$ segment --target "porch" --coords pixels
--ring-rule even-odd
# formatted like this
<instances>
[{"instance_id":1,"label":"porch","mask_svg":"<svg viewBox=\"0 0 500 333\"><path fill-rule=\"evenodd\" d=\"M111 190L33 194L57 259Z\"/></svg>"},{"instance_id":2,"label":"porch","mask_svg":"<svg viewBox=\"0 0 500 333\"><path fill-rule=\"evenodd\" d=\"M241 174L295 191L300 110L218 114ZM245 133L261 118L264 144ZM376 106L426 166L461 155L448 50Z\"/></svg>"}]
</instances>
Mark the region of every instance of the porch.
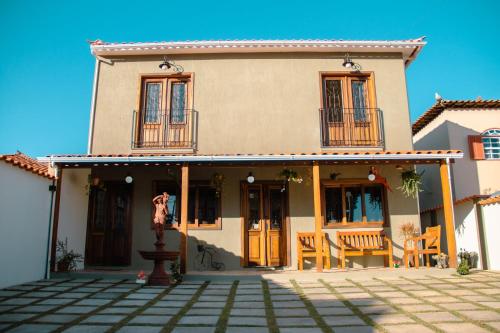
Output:
<instances>
[{"instance_id":1,"label":"porch","mask_svg":"<svg viewBox=\"0 0 500 333\"><path fill-rule=\"evenodd\" d=\"M155 155L56 157L50 159L59 169L53 232L52 268L55 268L55 240L68 238L69 248L86 255L86 268L112 264L128 269L150 269L149 264L140 257L137 251L152 249L154 237L151 227L152 213L151 198L164 190L174 197L169 207L171 215L167 222L166 238L167 250L179 251L182 272L197 270L198 243L214 247L217 252L217 260L224 263L227 270L236 270L251 266L282 266L292 270L297 267L296 236L297 232L314 232L318 238L326 231L330 243L332 267L336 267L337 257L336 231L341 230L382 230L394 241L394 254L396 258L402 258L402 241L399 237L399 226L407 221L419 226L418 206L416 199L404 197L397 187L401 184L400 173L396 166L411 168L416 164L434 164L441 169L443 188L449 188L448 164L452 158L461 158L461 153L456 151L444 152L429 151L425 152L392 152L338 153L303 155L229 155L211 156ZM122 229L99 230L107 225L103 223L110 210L102 207L111 200L122 200L122 207L113 215L121 218L109 224ZM453 214L448 210L446 232L451 266L455 265ZM384 266L383 258L362 257L349 261L349 267ZM303 177L303 183L285 182L278 176L284 168L293 170ZM371 181L366 178L374 166L384 180ZM321 271L324 259L320 256L306 265ZM220 189L213 185L213 175L223 175L224 181ZM352 207L339 204L351 192ZM448 191L443 191L445 206L452 194ZM105 198L100 207L97 201L100 193ZM254 183L248 183L248 175L254 176ZM325 206L325 197L329 197L330 207ZM129 185L125 181L129 176L132 180ZM329 187L340 189L328 192ZM366 204L376 198L372 206Z\"/></svg>"}]
</instances>

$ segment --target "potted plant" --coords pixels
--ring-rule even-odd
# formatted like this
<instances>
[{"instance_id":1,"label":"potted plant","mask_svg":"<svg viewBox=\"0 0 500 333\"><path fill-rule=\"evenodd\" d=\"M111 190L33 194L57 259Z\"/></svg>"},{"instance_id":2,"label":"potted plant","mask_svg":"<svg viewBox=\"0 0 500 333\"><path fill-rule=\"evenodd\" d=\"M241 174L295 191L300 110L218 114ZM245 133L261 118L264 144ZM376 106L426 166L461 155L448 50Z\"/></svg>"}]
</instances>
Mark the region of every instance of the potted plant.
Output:
<instances>
[{"instance_id":1,"label":"potted plant","mask_svg":"<svg viewBox=\"0 0 500 333\"><path fill-rule=\"evenodd\" d=\"M401 173L401 178L402 182L400 187L398 187L404 194L406 197L410 197L417 198L418 193L422 191L421 187L422 183L422 176L424 172L418 173L414 170L406 170Z\"/></svg>"},{"instance_id":2,"label":"potted plant","mask_svg":"<svg viewBox=\"0 0 500 333\"><path fill-rule=\"evenodd\" d=\"M464 249L460 249L460 252L458 253L458 257L460 260L459 266L457 268L457 273L461 275L465 275L469 274L470 270L470 265L472 252L469 252Z\"/></svg>"},{"instance_id":3,"label":"potted plant","mask_svg":"<svg viewBox=\"0 0 500 333\"><path fill-rule=\"evenodd\" d=\"M64 242L60 240L57 241L56 251L57 253L57 259L56 263L58 272L68 272L76 269L78 262L83 262L83 256L77 253L72 250L68 251L68 243L66 238Z\"/></svg>"}]
</instances>

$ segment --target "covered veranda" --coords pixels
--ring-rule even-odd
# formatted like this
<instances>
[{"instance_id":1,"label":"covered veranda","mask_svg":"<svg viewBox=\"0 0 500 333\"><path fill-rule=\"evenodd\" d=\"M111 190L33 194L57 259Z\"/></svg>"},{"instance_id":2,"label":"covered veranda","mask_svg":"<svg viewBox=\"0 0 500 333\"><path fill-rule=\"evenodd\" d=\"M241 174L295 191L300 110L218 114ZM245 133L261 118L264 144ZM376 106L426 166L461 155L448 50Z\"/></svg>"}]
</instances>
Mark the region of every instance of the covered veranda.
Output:
<instances>
[{"instance_id":1,"label":"covered veranda","mask_svg":"<svg viewBox=\"0 0 500 333\"><path fill-rule=\"evenodd\" d=\"M55 250L58 237L58 229L61 198L61 185L64 179L66 169L93 168L108 168L112 170L129 170L136 167L157 169L162 168L175 168L179 170L180 196L179 230L180 238L179 247L181 272L187 272L188 250L188 239L190 231L188 227L189 191L190 177L196 168L241 168L256 169L264 167L299 167L309 169L311 174L312 191L309 195L313 202L314 213L311 217L314 221L314 232L316 240L321 239L323 232L323 216L321 204L322 169L329 168L333 166L346 166L366 170L366 176L370 167L377 167L401 165L410 168L418 164L436 165L440 171L440 178L443 191L443 205L445 209L445 231L449 255L449 261L450 267L456 267L456 252L449 165L455 158L461 158L463 154L459 151L360 151L356 152L338 151L337 152L302 154L262 154L206 155L152 154L106 155L69 155L51 156L40 160L50 163L58 172L56 199L53 221L51 263L51 268L55 269ZM323 270L323 258L321 252L316 252L315 268L319 272ZM287 252L296 250L292 249Z\"/></svg>"}]
</instances>

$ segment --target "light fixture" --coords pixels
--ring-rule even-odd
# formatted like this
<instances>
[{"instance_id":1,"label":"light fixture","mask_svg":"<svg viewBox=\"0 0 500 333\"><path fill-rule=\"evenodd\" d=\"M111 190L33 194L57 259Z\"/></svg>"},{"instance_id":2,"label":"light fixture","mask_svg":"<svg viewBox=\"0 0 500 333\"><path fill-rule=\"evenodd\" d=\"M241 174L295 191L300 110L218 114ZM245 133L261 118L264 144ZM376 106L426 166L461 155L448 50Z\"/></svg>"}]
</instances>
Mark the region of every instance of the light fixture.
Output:
<instances>
[{"instance_id":1,"label":"light fixture","mask_svg":"<svg viewBox=\"0 0 500 333\"><path fill-rule=\"evenodd\" d=\"M355 64L352 61L349 55L349 53L346 53L345 58L344 56L344 61L342 65L342 66L346 68L350 68L354 67Z\"/></svg>"},{"instance_id":2,"label":"light fixture","mask_svg":"<svg viewBox=\"0 0 500 333\"><path fill-rule=\"evenodd\" d=\"M247 177L247 182L251 184L254 183L255 179L252 173L253 172L249 172L248 176Z\"/></svg>"},{"instance_id":3,"label":"light fixture","mask_svg":"<svg viewBox=\"0 0 500 333\"><path fill-rule=\"evenodd\" d=\"M370 169L368 175L368 180L370 181L374 181L376 178L375 171L375 167L370 167Z\"/></svg>"},{"instance_id":4,"label":"light fixture","mask_svg":"<svg viewBox=\"0 0 500 333\"><path fill-rule=\"evenodd\" d=\"M160 69L166 71L172 68L176 73L182 73L184 70L182 66L175 64L175 62L171 60L170 60L165 56L163 61L159 66Z\"/></svg>"},{"instance_id":5,"label":"light fixture","mask_svg":"<svg viewBox=\"0 0 500 333\"><path fill-rule=\"evenodd\" d=\"M127 174L126 178L125 176L125 181L127 184L131 184L133 181L133 177L129 174Z\"/></svg>"}]
</instances>

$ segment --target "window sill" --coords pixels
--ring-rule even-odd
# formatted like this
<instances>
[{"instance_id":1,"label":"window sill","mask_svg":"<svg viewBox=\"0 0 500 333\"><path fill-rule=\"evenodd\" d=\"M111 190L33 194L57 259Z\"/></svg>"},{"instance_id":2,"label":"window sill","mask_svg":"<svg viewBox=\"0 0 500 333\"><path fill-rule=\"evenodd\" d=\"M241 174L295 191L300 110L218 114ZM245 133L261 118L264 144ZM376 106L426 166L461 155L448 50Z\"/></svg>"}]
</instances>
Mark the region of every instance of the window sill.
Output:
<instances>
[{"instance_id":1,"label":"window sill","mask_svg":"<svg viewBox=\"0 0 500 333\"><path fill-rule=\"evenodd\" d=\"M334 223L323 225L323 229L343 229L362 228L379 228L384 227L384 222L349 222L347 223Z\"/></svg>"}]
</instances>

